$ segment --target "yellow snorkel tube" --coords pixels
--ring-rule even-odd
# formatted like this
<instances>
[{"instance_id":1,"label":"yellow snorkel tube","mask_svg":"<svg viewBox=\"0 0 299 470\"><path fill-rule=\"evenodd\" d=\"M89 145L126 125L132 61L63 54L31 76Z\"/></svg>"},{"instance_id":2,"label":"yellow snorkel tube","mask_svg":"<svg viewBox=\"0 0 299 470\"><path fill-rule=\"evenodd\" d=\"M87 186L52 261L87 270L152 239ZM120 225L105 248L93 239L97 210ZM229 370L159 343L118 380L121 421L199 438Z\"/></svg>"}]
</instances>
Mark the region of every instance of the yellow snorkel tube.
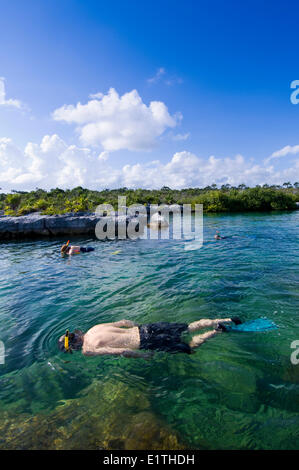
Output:
<instances>
[{"instance_id":1,"label":"yellow snorkel tube","mask_svg":"<svg viewBox=\"0 0 299 470\"><path fill-rule=\"evenodd\" d=\"M68 352L72 352L69 345L69 330L66 330L66 332L64 342L65 351Z\"/></svg>"}]
</instances>

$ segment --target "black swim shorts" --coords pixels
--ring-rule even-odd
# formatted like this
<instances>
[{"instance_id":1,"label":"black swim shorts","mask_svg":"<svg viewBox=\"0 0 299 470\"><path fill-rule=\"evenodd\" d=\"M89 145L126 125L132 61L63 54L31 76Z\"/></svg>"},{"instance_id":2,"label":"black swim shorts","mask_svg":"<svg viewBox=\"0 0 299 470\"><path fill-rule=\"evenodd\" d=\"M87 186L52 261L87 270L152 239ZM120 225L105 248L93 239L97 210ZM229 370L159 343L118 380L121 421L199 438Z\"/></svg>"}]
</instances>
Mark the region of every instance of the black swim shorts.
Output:
<instances>
[{"instance_id":1,"label":"black swim shorts","mask_svg":"<svg viewBox=\"0 0 299 470\"><path fill-rule=\"evenodd\" d=\"M80 251L83 253L85 253L89 252L94 251L94 248L92 247L80 247Z\"/></svg>"},{"instance_id":2,"label":"black swim shorts","mask_svg":"<svg viewBox=\"0 0 299 470\"><path fill-rule=\"evenodd\" d=\"M181 335L188 330L188 325L183 323L179 323L157 322L158 323L147 324L139 326L140 340L140 349L163 351L174 353L181 352L191 354L192 351L189 345L182 341Z\"/></svg>"}]
</instances>

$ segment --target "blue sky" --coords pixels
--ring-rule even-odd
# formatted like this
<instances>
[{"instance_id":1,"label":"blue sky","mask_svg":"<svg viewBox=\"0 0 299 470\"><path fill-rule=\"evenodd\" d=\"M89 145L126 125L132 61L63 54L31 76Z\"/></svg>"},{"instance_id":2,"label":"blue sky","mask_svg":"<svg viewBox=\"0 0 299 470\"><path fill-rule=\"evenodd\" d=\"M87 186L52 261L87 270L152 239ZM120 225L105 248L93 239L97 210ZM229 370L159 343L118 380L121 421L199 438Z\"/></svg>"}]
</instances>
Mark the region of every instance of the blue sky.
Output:
<instances>
[{"instance_id":1,"label":"blue sky","mask_svg":"<svg viewBox=\"0 0 299 470\"><path fill-rule=\"evenodd\" d=\"M294 1L243 2L163 1L124 0L120 1L30 0L0 1L0 77L6 78L0 84L0 187L6 189L82 185L92 187L159 187L164 184L174 187L199 186L214 183L251 184L294 182L299 180L299 107L290 102L291 82L299 78L298 45L298 4Z\"/></svg>"}]
</instances>

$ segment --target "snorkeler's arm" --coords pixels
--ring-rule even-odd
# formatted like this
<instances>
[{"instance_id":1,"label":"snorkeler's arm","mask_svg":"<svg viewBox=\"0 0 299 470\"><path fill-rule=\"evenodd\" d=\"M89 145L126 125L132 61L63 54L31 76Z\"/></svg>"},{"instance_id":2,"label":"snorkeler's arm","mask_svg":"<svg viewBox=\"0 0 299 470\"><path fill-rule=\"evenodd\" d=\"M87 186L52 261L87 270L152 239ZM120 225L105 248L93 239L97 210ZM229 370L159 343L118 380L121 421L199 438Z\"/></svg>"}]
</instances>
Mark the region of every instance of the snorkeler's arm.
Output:
<instances>
[{"instance_id":1,"label":"snorkeler's arm","mask_svg":"<svg viewBox=\"0 0 299 470\"><path fill-rule=\"evenodd\" d=\"M83 352L84 355L91 356L108 355L121 356L129 358L147 358L150 356L146 353L141 352L138 350L133 350L122 348L101 347L103 348L96 348L95 350L91 351L87 351Z\"/></svg>"},{"instance_id":2,"label":"snorkeler's arm","mask_svg":"<svg viewBox=\"0 0 299 470\"><path fill-rule=\"evenodd\" d=\"M123 357L132 358L139 358L150 359L153 355L153 350L151 353L147 352L142 352L138 350L125 350L122 355Z\"/></svg>"}]
</instances>

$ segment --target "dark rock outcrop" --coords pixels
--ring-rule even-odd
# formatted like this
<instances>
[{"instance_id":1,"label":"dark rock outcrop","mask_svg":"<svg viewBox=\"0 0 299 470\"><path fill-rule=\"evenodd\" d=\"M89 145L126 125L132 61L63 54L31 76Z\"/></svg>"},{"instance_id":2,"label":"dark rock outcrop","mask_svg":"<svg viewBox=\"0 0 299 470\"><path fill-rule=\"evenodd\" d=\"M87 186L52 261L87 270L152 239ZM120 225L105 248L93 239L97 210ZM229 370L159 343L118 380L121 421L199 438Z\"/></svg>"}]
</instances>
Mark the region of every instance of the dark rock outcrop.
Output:
<instances>
[{"instance_id":1,"label":"dark rock outcrop","mask_svg":"<svg viewBox=\"0 0 299 470\"><path fill-rule=\"evenodd\" d=\"M105 225L110 223L110 227L113 223L115 227L115 236L117 237L120 226L127 227L130 222L134 222L138 231L140 223L143 227L146 223L146 217L139 215L138 217L130 216L109 216L101 217L93 213L84 213L56 215L52 216L42 215L37 213L18 217L0 216L0 240L30 238L53 237L65 235L69 236L80 235L84 235L95 236L95 229L98 222L101 221L105 230ZM107 238L111 238L109 235Z\"/></svg>"}]
</instances>

